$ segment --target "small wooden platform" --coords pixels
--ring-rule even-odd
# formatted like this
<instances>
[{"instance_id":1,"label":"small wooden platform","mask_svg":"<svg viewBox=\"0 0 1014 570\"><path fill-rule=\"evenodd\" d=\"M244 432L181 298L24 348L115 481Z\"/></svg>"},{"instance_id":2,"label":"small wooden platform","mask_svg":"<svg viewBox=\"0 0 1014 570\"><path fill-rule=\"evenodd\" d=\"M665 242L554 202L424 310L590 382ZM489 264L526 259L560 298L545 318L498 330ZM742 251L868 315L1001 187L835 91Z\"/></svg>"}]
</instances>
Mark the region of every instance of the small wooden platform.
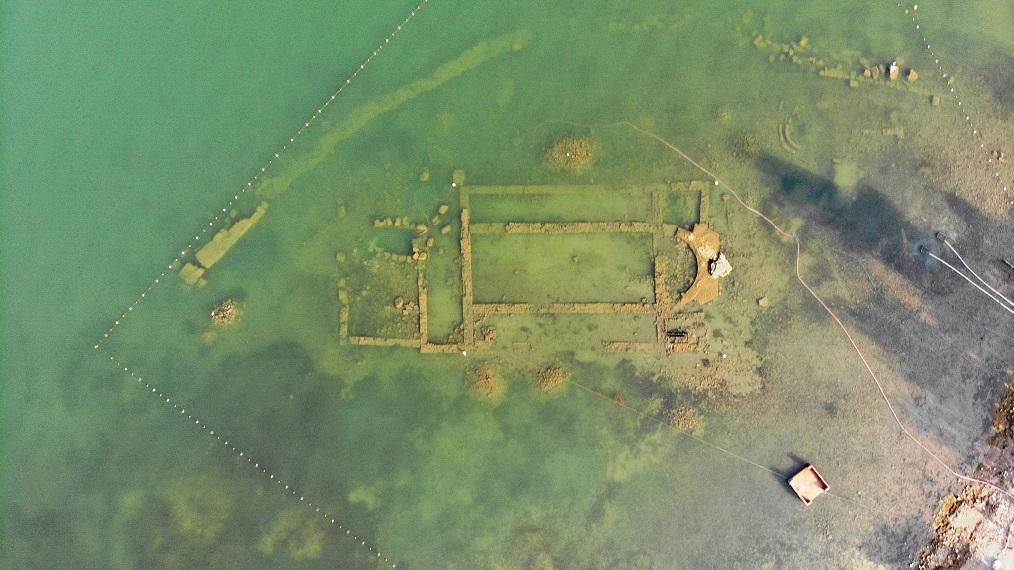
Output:
<instances>
[{"instance_id":1,"label":"small wooden platform","mask_svg":"<svg viewBox=\"0 0 1014 570\"><path fill-rule=\"evenodd\" d=\"M789 484L803 502L808 505L818 496L829 490L829 486L823 478L812 465L808 464L800 471L788 480Z\"/></svg>"}]
</instances>

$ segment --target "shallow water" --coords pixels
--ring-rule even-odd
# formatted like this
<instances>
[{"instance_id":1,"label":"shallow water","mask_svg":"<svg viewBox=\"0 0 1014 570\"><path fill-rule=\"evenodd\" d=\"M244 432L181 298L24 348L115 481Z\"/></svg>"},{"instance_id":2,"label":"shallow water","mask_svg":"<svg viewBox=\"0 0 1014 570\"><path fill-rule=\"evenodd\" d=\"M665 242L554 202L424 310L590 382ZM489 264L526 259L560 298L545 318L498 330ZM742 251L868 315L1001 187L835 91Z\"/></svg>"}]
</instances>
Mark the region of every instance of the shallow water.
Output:
<instances>
[{"instance_id":1,"label":"shallow water","mask_svg":"<svg viewBox=\"0 0 1014 570\"><path fill-rule=\"evenodd\" d=\"M917 249L943 228L995 283L1010 279L994 262L1008 251L1012 238L988 200L1011 175L1002 164L998 183L980 149L1010 140L1010 68L985 64L1014 59L1011 7L989 2L920 6L920 30L933 40L932 56L903 7L704 2L678 10L659 2L581 5L469 4L431 0L388 44L384 40L414 6L386 4L159 8L6 6L2 253L5 464L2 555L8 567L442 567L553 568L794 567L897 567L908 563L929 535L936 502L960 483L903 434L844 334L793 277L794 248L732 199L728 186L804 240L800 270L856 337L904 423L933 453L963 473L974 467L986 443L994 403L1009 368L1010 317ZM391 302L417 299L417 266L374 254L410 255L418 223L434 241L423 274L429 285L429 342L462 343L461 190L451 184L454 170L464 170L466 186L585 187L587 194L469 195L474 222L637 222L651 215L652 203L631 186L702 180L709 190L668 194L661 222L688 226L699 218L715 227L734 269L717 301L691 309L711 329L706 352L663 356L603 351L603 341L654 342L654 315L513 314L489 317L497 336L490 349L432 355L412 347L350 345L340 325L347 306L349 335L418 341L418 311ZM653 302L652 255L676 247L644 233L490 234L472 236L476 303ZM208 274L205 287L184 286L176 271L231 215L246 217L265 201L267 214ZM918 69L918 81L866 82L855 88L779 57L757 34L799 52L858 70L861 58ZM595 164L576 175L550 167L545 149L565 136L593 140ZM804 509L784 481L805 463L817 464L834 493ZM500 377L506 392L492 401L473 396L467 383L484 369ZM678 406L697 409L704 425L692 435L668 427L665 412ZM214 327L208 314L224 298L237 299L244 313L232 328ZM301 128L379 43L386 45L308 127ZM556 365L571 379L549 395L537 390L539 372ZM632 125L660 135L723 179L725 187ZM960 91L957 100L932 60L937 57ZM409 217L407 226L375 228L378 219ZM471 64L443 65L482 52Z\"/></svg>"}]
</instances>

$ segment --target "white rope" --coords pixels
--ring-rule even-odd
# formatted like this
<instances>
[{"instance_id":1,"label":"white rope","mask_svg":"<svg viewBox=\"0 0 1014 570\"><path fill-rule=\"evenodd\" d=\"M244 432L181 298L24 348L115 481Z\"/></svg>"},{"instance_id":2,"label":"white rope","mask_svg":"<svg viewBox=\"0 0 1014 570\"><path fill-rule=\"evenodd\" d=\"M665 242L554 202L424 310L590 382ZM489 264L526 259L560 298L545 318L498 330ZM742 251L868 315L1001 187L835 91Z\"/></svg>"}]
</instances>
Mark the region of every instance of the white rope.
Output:
<instances>
[{"instance_id":1,"label":"white rope","mask_svg":"<svg viewBox=\"0 0 1014 570\"><path fill-rule=\"evenodd\" d=\"M938 232L936 235L937 239L943 242L957 257L965 268L975 276L979 281L1007 303L1012 306L1014 306L1014 302L1013 302L991 286L968 265L960 254L956 250L944 234Z\"/></svg>"}]
</instances>

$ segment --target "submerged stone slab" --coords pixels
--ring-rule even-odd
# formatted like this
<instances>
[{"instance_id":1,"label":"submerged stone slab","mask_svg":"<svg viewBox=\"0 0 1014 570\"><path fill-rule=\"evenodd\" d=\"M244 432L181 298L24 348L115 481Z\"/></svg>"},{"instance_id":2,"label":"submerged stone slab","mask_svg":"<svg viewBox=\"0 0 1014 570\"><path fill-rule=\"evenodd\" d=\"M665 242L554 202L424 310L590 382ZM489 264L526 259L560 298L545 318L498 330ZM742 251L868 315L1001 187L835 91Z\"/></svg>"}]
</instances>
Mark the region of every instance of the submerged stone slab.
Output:
<instances>
[{"instance_id":1,"label":"submerged stone slab","mask_svg":"<svg viewBox=\"0 0 1014 570\"><path fill-rule=\"evenodd\" d=\"M268 207L267 202L262 202L250 217L239 220L229 228L222 229L215 235L212 241L197 251L196 257L201 266L206 269L210 268L224 257L227 252L264 216Z\"/></svg>"}]
</instances>

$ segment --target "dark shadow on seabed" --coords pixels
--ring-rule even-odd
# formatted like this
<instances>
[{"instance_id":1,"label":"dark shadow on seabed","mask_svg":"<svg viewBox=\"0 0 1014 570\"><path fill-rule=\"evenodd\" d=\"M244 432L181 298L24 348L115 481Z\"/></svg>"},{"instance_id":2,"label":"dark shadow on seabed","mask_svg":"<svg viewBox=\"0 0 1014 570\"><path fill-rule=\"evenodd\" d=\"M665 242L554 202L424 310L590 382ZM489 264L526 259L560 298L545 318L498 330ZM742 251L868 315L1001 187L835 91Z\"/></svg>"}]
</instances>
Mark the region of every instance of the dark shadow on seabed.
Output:
<instances>
[{"instance_id":1,"label":"dark shadow on seabed","mask_svg":"<svg viewBox=\"0 0 1014 570\"><path fill-rule=\"evenodd\" d=\"M761 180L773 190L769 208L790 211L819 226L807 233L832 236L830 260L817 264L817 271L826 274L834 257L879 260L911 284L916 297L915 306L898 291L880 291L859 303L846 299L826 298L847 324L869 338L894 363L890 365L908 385L887 386L892 402L909 428L914 428L919 437L944 445L955 453L955 468L964 471L981 458L999 392L1010 375L1009 345L984 332L1001 310L939 262L917 252L922 244L959 267L959 262L934 236L939 227L915 225L882 191L863 183L851 194L844 193L831 180L768 154L755 161ZM979 259L999 259L998 243L1010 243L1012 229L982 216L976 208L951 192L940 193L942 208L927 216L931 225L947 219L948 240ZM897 553L917 548L925 524L915 516L892 526L882 526L882 536L891 536L889 541L871 541L862 547L872 559L894 566L908 563ZM958 483L945 478L925 487L931 495L946 495L948 484ZM814 286L831 277L820 273L803 276ZM862 275L841 271L845 279L866 279ZM957 244L951 232L961 232ZM930 503L940 497L929 496Z\"/></svg>"},{"instance_id":2,"label":"dark shadow on seabed","mask_svg":"<svg viewBox=\"0 0 1014 570\"><path fill-rule=\"evenodd\" d=\"M957 265L958 261L933 237L936 228L915 226L879 189L861 184L852 195L845 195L831 180L770 155L762 155L755 163L763 181L773 189L772 205L777 209L790 210L819 225L818 234L828 230L835 240L831 248L854 257L878 259L912 284L919 300L916 307L899 300L892 291L882 291L860 304L831 302L848 322L895 359L904 378L920 389L901 403L920 428L947 445L973 453L967 446L988 424L998 391L1002 386L1006 368L1000 345L985 338L983 331L996 312L987 297L977 298L973 287L939 263L917 252L922 244ZM944 199L950 213L940 212L936 219L960 219L956 224L980 233L997 224L986 220L960 197L945 194ZM979 256L985 255L982 238L962 240ZM806 276L811 285L819 285L828 275Z\"/></svg>"},{"instance_id":3,"label":"dark shadow on seabed","mask_svg":"<svg viewBox=\"0 0 1014 570\"><path fill-rule=\"evenodd\" d=\"M836 233L841 247L856 253L872 253L880 256L889 264L911 280L917 279L909 254L913 249L908 239L929 234L929 228L918 228L908 221L883 193L867 185L858 186L853 196L847 196L828 178L802 169L786 161L765 153L757 159L756 166L762 177L775 191L772 200L777 207L801 209L807 217Z\"/></svg>"},{"instance_id":4,"label":"dark shadow on seabed","mask_svg":"<svg viewBox=\"0 0 1014 570\"><path fill-rule=\"evenodd\" d=\"M776 191L771 202L778 208L798 209L807 217L836 234L840 248L859 255L867 254L879 257L917 286L938 294L950 294L954 289L950 278L939 280L935 270L940 269L918 253L919 246L924 245L938 255L948 253L934 237L940 228L930 225L918 226L910 222L882 191L868 185L860 185L852 195L846 195L827 177L808 171L779 158L766 154L758 158L755 165L765 182ZM971 253L971 247L998 267L1005 251L1014 256L1014 232L1009 223L999 223L984 216L976 207L952 192L940 192L948 211L937 212L930 224L948 216L960 219L948 225L948 241ZM965 235L953 235L950 230L956 225L960 226Z\"/></svg>"}]
</instances>

